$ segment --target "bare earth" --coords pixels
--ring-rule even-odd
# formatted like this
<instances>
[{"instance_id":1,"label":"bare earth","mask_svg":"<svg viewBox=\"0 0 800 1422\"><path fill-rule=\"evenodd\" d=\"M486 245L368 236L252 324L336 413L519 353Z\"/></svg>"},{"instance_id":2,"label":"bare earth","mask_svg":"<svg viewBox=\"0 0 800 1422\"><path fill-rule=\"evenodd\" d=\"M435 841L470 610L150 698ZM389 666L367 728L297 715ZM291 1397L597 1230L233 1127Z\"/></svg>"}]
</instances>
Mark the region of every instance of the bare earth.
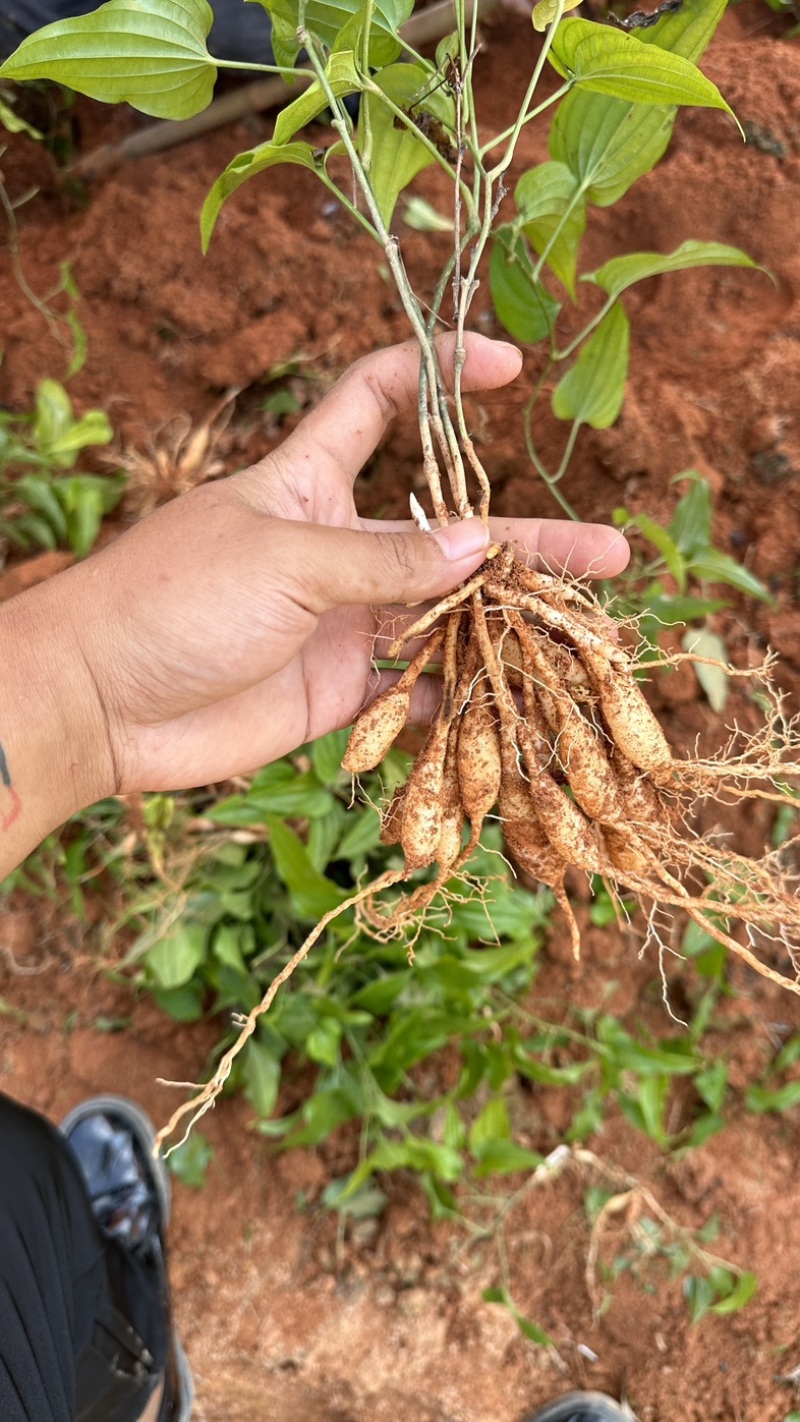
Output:
<instances>
[{"instance_id":1,"label":"bare earth","mask_svg":"<svg viewBox=\"0 0 800 1422\"><path fill-rule=\"evenodd\" d=\"M594 1322L585 1273L589 1236L582 1200L592 1173L574 1168L533 1189L519 1176L496 1189L518 1194L504 1225L515 1299L557 1342L550 1353L524 1341L506 1311L483 1304L480 1292L500 1279L496 1241L428 1222L426 1203L411 1181L395 1179L385 1215L344 1229L319 1206L325 1183L354 1163L358 1141L346 1133L318 1151L276 1152L252 1132L246 1103L224 1099L205 1127L217 1150L203 1191L176 1186L171 1245L178 1321L196 1372L200 1422L518 1422L526 1410L571 1385L625 1392L643 1422L782 1422L800 1403L786 1376L800 1365L800 1286L796 1192L800 1109L756 1118L740 1099L800 1019L797 1001L736 966L719 1031L736 1098L725 1130L684 1156L667 1156L616 1114L589 1146L607 1165L634 1175L682 1225L699 1227L716 1211L722 1228L714 1250L759 1275L759 1293L743 1312L690 1327L679 1285L664 1273L647 1293L626 1273L615 1285L610 1309ZM800 48L757 0L732 10L703 63L752 135L744 147L723 114L682 113L667 160L615 208L592 216L591 265L630 249L670 250L690 236L741 245L777 278L727 268L650 280L625 298L633 324L631 379L624 414L613 430L584 437L564 489L584 517L606 519L618 503L666 519L678 494L670 479L693 466L715 489L715 541L768 582L774 607L740 599L714 622L735 659L777 648L783 684L795 702L800 684L798 556L800 552L800 320ZM42 294L56 285L60 261L71 261L89 341L89 360L70 388L78 406L103 405L124 437L142 447L179 411L203 420L224 393L299 355L316 371L312 399L357 355L407 335L404 317L371 248L300 169L277 170L246 186L226 207L209 258L200 257L196 215L210 183L235 153L270 135L271 118L261 116L164 156L141 161L91 187L79 204L59 182L48 156L13 138L0 165L12 201L37 183L40 191L17 212L26 280ZM0 1088L57 1118L86 1094L115 1090L136 1097L162 1122L175 1100L155 1079L195 1079L216 1037L213 1022L180 1028L101 974L92 927L75 925L68 912L18 894L0 920ZM558 926L544 950L532 1001L553 1022L572 1004L608 1007L631 1031L671 1032L654 970L616 930L587 929L584 961L575 969ZM473 401L473 417L496 485L496 511L512 516L556 512L526 461L519 410L537 375L537 353L528 351L524 372L511 390ZM1 404L25 409L38 378L60 374L63 356L13 279L7 247L1 247ZM477 88L486 122L502 127L534 51L530 24L505 13L486 29ZM364 510L402 517L420 463L410 422L392 434L361 482ZM575 1104L564 1092L518 1087L510 1102L519 1139L545 1154L558 1145ZM653 693L676 749L715 729L693 672L660 679ZM227 468L239 467L272 448L290 425L256 417L244 396L225 449ZM84 152L136 129L136 116L78 102L77 131ZM406 232L408 265L421 290L447 239ZM0 580L4 597L62 564L54 557L9 567ZM544 461L555 464L564 435L544 414L536 435ZM676 1006L697 991L689 969L674 967ZM754 849L770 834L769 818L737 826ZM543 156L544 135L529 130L520 166ZM132 1017L129 1029L109 1035L92 1026L98 1017ZM488 298L478 294L473 314L480 329L492 330ZM610 1261L629 1221L620 1218L603 1247ZM436 177L423 186L437 200Z\"/></svg>"}]
</instances>

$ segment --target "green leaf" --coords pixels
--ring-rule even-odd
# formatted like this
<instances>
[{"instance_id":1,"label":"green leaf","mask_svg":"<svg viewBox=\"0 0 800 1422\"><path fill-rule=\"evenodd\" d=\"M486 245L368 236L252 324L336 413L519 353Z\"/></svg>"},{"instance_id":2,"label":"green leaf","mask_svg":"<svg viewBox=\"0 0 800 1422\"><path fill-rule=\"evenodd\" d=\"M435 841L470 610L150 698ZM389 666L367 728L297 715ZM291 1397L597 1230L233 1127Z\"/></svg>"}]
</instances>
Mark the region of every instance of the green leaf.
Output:
<instances>
[{"instance_id":1,"label":"green leaf","mask_svg":"<svg viewBox=\"0 0 800 1422\"><path fill-rule=\"evenodd\" d=\"M269 1118L274 1111L277 1100L281 1074L281 1061L273 1047L257 1036L250 1038L243 1049L241 1067L245 1094L258 1115L263 1118Z\"/></svg>"},{"instance_id":2,"label":"green leaf","mask_svg":"<svg viewBox=\"0 0 800 1422\"><path fill-rule=\"evenodd\" d=\"M727 1089L728 1079L728 1069L724 1061L718 1059L694 1077L694 1084L703 1101L710 1111L717 1113L721 1109Z\"/></svg>"},{"instance_id":3,"label":"green leaf","mask_svg":"<svg viewBox=\"0 0 800 1422\"><path fill-rule=\"evenodd\" d=\"M712 497L709 482L692 471L688 471L679 479L690 478L692 482L688 493L680 499L668 529L680 552L690 557L710 547L712 518Z\"/></svg>"},{"instance_id":4,"label":"green leaf","mask_svg":"<svg viewBox=\"0 0 800 1422\"><path fill-rule=\"evenodd\" d=\"M270 842L278 873L290 892L294 909L301 918L319 918L336 907L347 897L346 893L316 870L310 860L302 841L283 821L274 815L264 817L270 829Z\"/></svg>"},{"instance_id":5,"label":"green leaf","mask_svg":"<svg viewBox=\"0 0 800 1422\"><path fill-rule=\"evenodd\" d=\"M313 773L298 774L290 762L280 761L258 773L247 793L226 798L210 809L209 815L217 824L248 825L263 823L266 814L272 813L291 818L321 818L328 815L336 802L330 790L321 785Z\"/></svg>"},{"instance_id":6,"label":"green leaf","mask_svg":"<svg viewBox=\"0 0 800 1422\"><path fill-rule=\"evenodd\" d=\"M206 197L201 213L200 224L203 253L207 252L222 207L229 197L250 178L274 166L285 163L303 166L316 173L320 171L322 162L310 144L302 142L279 144L266 142L236 156L216 181Z\"/></svg>"},{"instance_id":7,"label":"green leaf","mask_svg":"<svg viewBox=\"0 0 800 1422\"><path fill-rule=\"evenodd\" d=\"M771 601L771 597L763 582L747 569L728 555L714 548L708 548L701 553L692 557L689 564L690 571L697 577L713 582L720 582L733 587L749 596L758 598L765 601Z\"/></svg>"},{"instance_id":8,"label":"green leaf","mask_svg":"<svg viewBox=\"0 0 800 1422\"><path fill-rule=\"evenodd\" d=\"M0 75L18 80L49 79L105 103L127 102L144 113L164 119L186 119L203 110L211 100L218 69L205 44L214 16L208 0L110 0L92 13L49 24L24 40L17 50L0 68Z\"/></svg>"},{"instance_id":9,"label":"green leaf","mask_svg":"<svg viewBox=\"0 0 800 1422\"><path fill-rule=\"evenodd\" d=\"M553 1339L538 1325L520 1313L508 1291L503 1288L490 1287L483 1290L481 1296L485 1303L496 1304L506 1307L510 1312L522 1334L529 1340L543 1347L553 1347Z\"/></svg>"},{"instance_id":10,"label":"green leaf","mask_svg":"<svg viewBox=\"0 0 800 1422\"><path fill-rule=\"evenodd\" d=\"M524 174L517 184L514 195L519 215L515 227L519 224L539 256L547 252L546 261L574 300L578 249L586 226L586 199L575 176L564 163L546 162Z\"/></svg>"},{"instance_id":11,"label":"green leaf","mask_svg":"<svg viewBox=\"0 0 800 1422\"><path fill-rule=\"evenodd\" d=\"M364 1185L353 1195L349 1194L350 1176L330 1180L323 1193L322 1202L327 1209L337 1210L351 1218L360 1219L377 1218L383 1211L388 1201L388 1195L373 1182Z\"/></svg>"},{"instance_id":12,"label":"green leaf","mask_svg":"<svg viewBox=\"0 0 800 1422\"><path fill-rule=\"evenodd\" d=\"M342 1024L332 1017L324 1017L309 1035L306 1041L306 1049L309 1057L314 1061L331 1068L335 1067L338 1061L342 1029Z\"/></svg>"},{"instance_id":13,"label":"green leaf","mask_svg":"<svg viewBox=\"0 0 800 1422\"><path fill-rule=\"evenodd\" d=\"M78 452L85 447L108 444L113 438L113 431L107 416L100 410L90 410L81 419L75 417L70 399L62 385L50 378L41 382L37 389L33 435L39 454L61 468L70 468L74 466Z\"/></svg>"},{"instance_id":14,"label":"green leaf","mask_svg":"<svg viewBox=\"0 0 800 1422\"><path fill-rule=\"evenodd\" d=\"M310 33L319 38L327 50L334 50L342 31L354 17L360 18L364 13L363 0L308 0L303 6L303 22ZM413 8L413 0L377 0L372 15L370 42L370 61L378 67L392 61L398 52L397 31L408 18ZM272 44L277 64L292 66L302 49L296 35L301 17L300 0L259 0L272 18ZM348 30L348 41L352 47L352 30Z\"/></svg>"},{"instance_id":15,"label":"green leaf","mask_svg":"<svg viewBox=\"0 0 800 1422\"><path fill-rule=\"evenodd\" d=\"M573 172L588 200L601 207L612 205L624 195L635 181L654 167L666 151L675 122L676 109L633 105L577 89L570 92L560 106L550 133L549 146L551 157L566 164Z\"/></svg>"},{"instance_id":16,"label":"green leaf","mask_svg":"<svg viewBox=\"0 0 800 1422\"><path fill-rule=\"evenodd\" d=\"M684 560L669 532L645 514L638 514L630 520L631 524L639 529L642 534L660 551L669 572L674 578L681 592L685 591L686 581L686 568Z\"/></svg>"},{"instance_id":17,"label":"green leaf","mask_svg":"<svg viewBox=\"0 0 800 1422\"><path fill-rule=\"evenodd\" d=\"M146 958L147 968L159 988L168 990L180 987L188 983L205 956L208 932L206 926L201 924L183 923L174 928L149 949Z\"/></svg>"},{"instance_id":18,"label":"green leaf","mask_svg":"<svg viewBox=\"0 0 800 1422\"><path fill-rule=\"evenodd\" d=\"M176 1147L170 1150L166 1158L169 1170L183 1184L191 1188L202 1188L205 1182L208 1167L214 1154L214 1149L205 1135L195 1127L186 1140Z\"/></svg>"},{"instance_id":19,"label":"green leaf","mask_svg":"<svg viewBox=\"0 0 800 1422\"><path fill-rule=\"evenodd\" d=\"M747 1091L745 1099L746 1109L757 1114L762 1114L770 1112L780 1113L791 1109L800 1104L800 1080L794 1080L779 1088L771 1088L763 1086L752 1086Z\"/></svg>"},{"instance_id":20,"label":"green leaf","mask_svg":"<svg viewBox=\"0 0 800 1422\"><path fill-rule=\"evenodd\" d=\"M370 70L379 70L391 64L401 57L402 46L397 34L386 29L380 24L375 25L375 9L370 5L369 66ZM364 54L364 30L367 19L367 0L365 0L344 24L337 35L333 48L334 52L343 51L349 49L360 56ZM396 7L396 14L401 14L400 9ZM402 11L405 19L405 6Z\"/></svg>"},{"instance_id":21,"label":"green leaf","mask_svg":"<svg viewBox=\"0 0 800 1422\"><path fill-rule=\"evenodd\" d=\"M743 1272L736 1280L735 1284L730 1293L710 1307L710 1311L716 1315L724 1316L741 1310L755 1294L758 1288L758 1278L753 1272Z\"/></svg>"},{"instance_id":22,"label":"green leaf","mask_svg":"<svg viewBox=\"0 0 800 1422\"><path fill-rule=\"evenodd\" d=\"M683 1292L688 1304L692 1324L697 1324L708 1311L714 1301L714 1291L709 1279L704 1276L694 1276L688 1275L683 1282Z\"/></svg>"},{"instance_id":23,"label":"green leaf","mask_svg":"<svg viewBox=\"0 0 800 1422\"><path fill-rule=\"evenodd\" d=\"M548 57L555 68L563 77L571 79L589 91L636 103L663 105L688 105L720 109L734 116L716 86L701 73L694 64L678 55L653 46L643 45L636 36L584 20L572 18L564 20L557 30Z\"/></svg>"},{"instance_id":24,"label":"green leaf","mask_svg":"<svg viewBox=\"0 0 800 1422\"><path fill-rule=\"evenodd\" d=\"M380 843L381 819L377 809L371 806L365 806L350 814L348 825L337 847L337 857L349 861L368 853L377 848Z\"/></svg>"},{"instance_id":25,"label":"green leaf","mask_svg":"<svg viewBox=\"0 0 800 1422\"><path fill-rule=\"evenodd\" d=\"M280 111L276 120L272 138L274 144L286 144L296 133L314 120L328 105L328 100L319 80L315 79L299 97ZM342 97L360 90L362 83L356 69L352 50L338 51L330 55L325 70L326 76L335 97Z\"/></svg>"},{"instance_id":26,"label":"green leaf","mask_svg":"<svg viewBox=\"0 0 800 1422\"><path fill-rule=\"evenodd\" d=\"M662 157L669 142L677 111L675 106L642 106L577 89L573 90L560 105L550 135L550 156L566 163L577 176L589 200L602 207L616 202L638 177L651 170ZM639 43L671 51L695 63L700 58L727 7L727 0L685 0L680 10L659 20L655 26L640 31L636 37Z\"/></svg>"},{"instance_id":27,"label":"green leaf","mask_svg":"<svg viewBox=\"0 0 800 1422\"><path fill-rule=\"evenodd\" d=\"M629 356L629 322L621 304L615 304L582 347L576 362L561 380L553 393L552 408L557 418L587 424L596 429L608 428L618 418L624 398Z\"/></svg>"},{"instance_id":28,"label":"green leaf","mask_svg":"<svg viewBox=\"0 0 800 1422\"><path fill-rule=\"evenodd\" d=\"M510 1137L510 1124L506 1103L500 1095L489 1100L472 1125L469 1136L470 1149L477 1156L484 1146L491 1142L500 1141L508 1141Z\"/></svg>"},{"instance_id":29,"label":"green leaf","mask_svg":"<svg viewBox=\"0 0 800 1422\"><path fill-rule=\"evenodd\" d=\"M533 266L522 239L514 239L512 227L500 227L493 235L489 277L492 300L497 318L515 339L532 344L549 337L559 311L560 307L541 282L535 282L533 275Z\"/></svg>"},{"instance_id":30,"label":"green leaf","mask_svg":"<svg viewBox=\"0 0 800 1422\"><path fill-rule=\"evenodd\" d=\"M157 988L153 988L153 996L159 1010L170 1016L176 1021L185 1023L197 1021L202 1017L204 992L202 984L195 982L190 982L178 988L165 990Z\"/></svg>"},{"instance_id":31,"label":"green leaf","mask_svg":"<svg viewBox=\"0 0 800 1422\"><path fill-rule=\"evenodd\" d=\"M84 557L91 549L98 535L104 512L104 502L102 490L85 478L68 482L81 484L80 493L76 490L66 495L72 506L67 513L68 539L71 547L78 557ZM67 493L66 489L58 489L59 494Z\"/></svg>"},{"instance_id":32,"label":"green leaf","mask_svg":"<svg viewBox=\"0 0 800 1422\"><path fill-rule=\"evenodd\" d=\"M492 1174L506 1174L522 1171L531 1172L542 1163L542 1156L536 1152L525 1148L512 1141L495 1139L486 1141L477 1149L473 1151L477 1162L473 1172L476 1178L483 1178Z\"/></svg>"},{"instance_id":33,"label":"green leaf","mask_svg":"<svg viewBox=\"0 0 800 1422\"><path fill-rule=\"evenodd\" d=\"M694 671L712 709L717 714L721 714L727 704L730 687L730 680L723 665L712 665L705 662L692 663ZM707 629L689 629L681 639L682 646L686 652L721 663L727 663L727 649L720 636Z\"/></svg>"},{"instance_id":34,"label":"green leaf","mask_svg":"<svg viewBox=\"0 0 800 1422\"><path fill-rule=\"evenodd\" d=\"M670 254L647 252L629 254L612 259L594 272L584 275L581 279L599 286L610 296L616 297L636 282L669 272L680 271L703 266L729 266L758 268L758 264L740 249L720 243L688 240Z\"/></svg>"},{"instance_id":35,"label":"green leaf","mask_svg":"<svg viewBox=\"0 0 800 1422\"><path fill-rule=\"evenodd\" d=\"M310 750L312 766L317 777L325 786L336 786L346 775L340 766L350 735L349 728L344 729L332 732L312 743Z\"/></svg>"},{"instance_id":36,"label":"green leaf","mask_svg":"<svg viewBox=\"0 0 800 1422\"><path fill-rule=\"evenodd\" d=\"M369 173L371 183L383 221L389 227L399 195L418 173L435 161L427 147L391 113L378 94L367 92L362 99L368 116L372 142L371 163ZM375 76L375 85L398 107L416 119L425 113L431 114L451 133L455 119L453 102L442 88L426 93L430 83L430 71L421 65L400 63L388 66Z\"/></svg>"},{"instance_id":37,"label":"green leaf","mask_svg":"<svg viewBox=\"0 0 800 1422\"><path fill-rule=\"evenodd\" d=\"M31 509L43 515L52 527L59 540L67 540L67 521L63 506L56 494L51 481L45 477L30 473L15 481L14 496L23 502Z\"/></svg>"},{"instance_id":38,"label":"green leaf","mask_svg":"<svg viewBox=\"0 0 800 1422\"><path fill-rule=\"evenodd\" d=\"M290 1141L291 1145L315 1145L326 1139L337 1126L350 1120L365 1108L365 1103L354 1101L346 1092L336 1089L329 1089L316 1092L302 1107L302 1125L291 1133Z\"/></svg>"}]
</instances>

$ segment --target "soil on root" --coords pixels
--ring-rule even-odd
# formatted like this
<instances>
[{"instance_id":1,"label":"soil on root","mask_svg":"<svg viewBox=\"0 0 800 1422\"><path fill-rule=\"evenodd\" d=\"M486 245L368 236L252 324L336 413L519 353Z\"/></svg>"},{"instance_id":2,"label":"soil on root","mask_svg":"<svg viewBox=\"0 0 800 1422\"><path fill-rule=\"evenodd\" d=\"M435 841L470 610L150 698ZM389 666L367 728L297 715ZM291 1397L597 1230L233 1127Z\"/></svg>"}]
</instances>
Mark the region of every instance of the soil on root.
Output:
<instances>
[{"instance_id":1,"label":"soil on root","mask_svg":"<svg viewBox=\"0 0 800 1422\"><path fill-rule=\"evenodd\" d=\"M177 1187L171 1249L177 1313L198 1377L198 1418L214 1422L390 1422L506 1422L569 1385L625 1390L643 1422L782 1422L798 1403L786 1376L798 1365L800 1296L794 1252L798 1109L775 1116L746 1114L741 1096L798 1021L797 1002L734 965L719 1038L739 1104L724 1131L682 1157L664 1155L615 1112L590 1146L607 1162L636 1176L684 1226L720 1216L719 1252L759 1275L760 1292L741 1314L689 1326L679 1282L658 1276L651 1293L623 1274L606 1313L595 1322L584 1276L589 1239L583 1203L587 1180L570 1170L541 1190L522 1190L505 1223L515 1301L553 1337L558 1356L525 1343L507 1312L482 1303L481 1290L499 1284L496 1242L470 1242L456 1226L428 1224L425 1204L411 1180L388 1181L389 1205L381 1219L349 1225L342 1235L320 1205L325 1184L354 1165L359 1143L344 1129L320 1150L277 1154L248 1130L251 1114L243 1100L223 1100L203 1125L217 1150L202 1192ZM713 620L735 662L759 661L769 640L781 656L783 684L795 698L800 687L797 561L800 542L797 289L800 284L800 54L762 4L749 0L728 14L704 64L748 129L745 147L722 115L694 110L680 115L667 160L613 209L592 214L589 267L625 250L670 250L690 236L738 244L771 269L777 280L731 269L690 272L647 282L625 299L634 325L628 400L616 427L583 437L563 487L583 517L606 520L617 504L666 520L681 488L669 482L690 467L712 482L715 544L742 559L773 591L773 606L737 599ZM24 273L37 294L53 290L66 258L82 295L79 313L89 338L89 361L69 387L79 409L102 404L125 440L144 448L178 411L201 423L231 387L245 387L220 449L229 471L267 453L301 415L264 411L272 374L291 363L295 403L308 406L353 358L407 335L404 317L374 250L308 177L279 169L244 187L226 207L208 259L200 257L196 215L209 185L236 152L270 136L272 119L261 116L164 156L143 160L77 194L58 181L46 155L14 137L2 157L2 177L12 202L38 188L16 212ZM67 913L15 897L0 926L0 1027L0 1086L56 1118L88 1093L119 1090L137 1097L161 1123L176 1102L155 1078L194 1079L217 1035L214 1023L182 1030L101 975L90 928L77 928ZM670 1032L654 969L616 929L592 930L582 908L583 962L575 967L565 932L553 930L530 1006L555 1022L573 1006L612 1011L630 1031ZM470 398L471 420L494 480L497 514L551 516L556 508L528 466L519 411L539 371L533 351L510 390ZM14 281L8 247L0 251L3 317L0 404L24 410L39 378L61 375L65 356ZM477 81L482 111L501 128L531 48L529 20L504 13L486 28ZM363 512L405 517L408 489L422 485L417 437L410 417L391 432L359 484ZM677 751L719 732L690 669L658 677L652 693ZM562 1140L578 1096L519 1085L508 1103L520 1138L545 1154ZM139 118L78 101L75 136L83 152L132 130ZM409 268L423 295L447 238L403 230ZM547 465L557 465L564 436L544 402L536 421L536 446ZM769 819L735 816L742 849L760 850L770 831ZM10 564L3 596L61 564ZM544 134L527 129L519 169L544 155ZM478 329L495 330L484 287L472 310ZM280 1110L297 1103L308 1079L289 1081ZM692 1103L678 1100L673 1131L690 1119ZM422 183L431 202L444 201L435 174ZM430 1069L445 1078L453 1066L446 1054ZM607 1263L623 1240L611 1232Z\"/></svg>"}]
</instances>

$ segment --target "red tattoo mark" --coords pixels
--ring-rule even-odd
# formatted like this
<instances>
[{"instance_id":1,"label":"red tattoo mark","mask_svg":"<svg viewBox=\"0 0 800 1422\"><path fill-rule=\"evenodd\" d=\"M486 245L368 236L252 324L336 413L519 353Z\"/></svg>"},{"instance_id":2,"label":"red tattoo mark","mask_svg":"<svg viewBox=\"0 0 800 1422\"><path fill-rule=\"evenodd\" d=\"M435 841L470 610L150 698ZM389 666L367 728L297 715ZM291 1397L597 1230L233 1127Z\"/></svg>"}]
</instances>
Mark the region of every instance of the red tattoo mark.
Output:
<instances>
[{"instance_id":1,"label":"red tattoo mark","mask_svg":"<svg viewBox=\"0 0 800 1422\"><path fill-rule=\"evenodd\" d=\"M0 826L3 832L7 831L14 823L20 814L22 806L17 790L13 787L6 787L6 793L3 797L3 810Z\"/></svg>"}]
</instances>

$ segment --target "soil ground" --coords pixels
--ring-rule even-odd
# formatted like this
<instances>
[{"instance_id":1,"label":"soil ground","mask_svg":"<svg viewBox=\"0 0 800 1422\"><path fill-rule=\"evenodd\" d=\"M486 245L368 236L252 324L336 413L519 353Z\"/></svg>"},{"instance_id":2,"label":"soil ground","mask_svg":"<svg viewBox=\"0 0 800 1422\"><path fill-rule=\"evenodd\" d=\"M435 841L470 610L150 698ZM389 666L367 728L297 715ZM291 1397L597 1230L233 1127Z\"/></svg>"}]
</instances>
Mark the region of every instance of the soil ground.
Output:
<instances>
[{"instance_id":1,"label":"soil ground","mask_svg":"<svg viewBox=\"0 0 800 1422\"><path fill-rule=\"evenodd\" d=\"M759 1293L743 1312L690 1327L679 1284L664 1277L648 1293L628 1274L616 1281L609 1310L594 1321L585 1273L589 1237L582 1202L590 1176L573 1167L539 1189L518 1188L505 1225L514 1298L556 1341L549 1352L524 1341L506 1311L483 1304L480 1291L499 1282L496 1243L431 1223L414 1183L395 1178L384 1216L340 1230L318 1203L327 1180L347 1167L348 1142L278 1155L251 1133L247 1104L225 1099L206 1126L216 1152L202 1191L177 1186L171 1240L177 1318L198 1378L197 1418L210 1422L519 1422L526 1410L571 1385L626 1393L642 1422L781 1422L800 1405L789 1376L800 1366L800 1285L796 1198L800 1109L759 1117L734 1107L725 1130L684 1156L666 1155L616 1114L589 1144L607 1165L634 1175L682 1225L699 1227L716 1211L722 1228L715 1249L759 1276ZM624 414L612 430L584 437L565 483L566 494L586 519L607 519L619 503L666 520L678 494L673 478L692 467L711 481L715 496L715 542L758 574L774 593L772 606L741 599L714 623L736 660L777 648L789 697L799 689L800 422L796 403L800 377L800 49L764 4L749 0L729 13L703 64L748 129L746 147L721 113L683 112L666 160L613 209L592 214L589 265L626 250L670 250L690 236L742 245L775 276L722 268L651 280L626 298L633 325L631 374ZM302 370L290 387L300 405L314 400L353 358L408 334L375 252L300 169L279 169L246 186L225 208L209 257L200 257L196 215L210 183L237 152L269 136L272 118L255 117L171 153L139 161L83 190L63 181L48 154L19 137L0 158L4 185L16 209L22 263L29 286L42 295L57 286L60 263L70 261L89 342L88 362L69 387L78 408L103 405L124 440L142 450L168 435L177 414L202 423L230 388L244 388L220 451L226 469L238 468L274 447L299 416L263 413L271 373L291 362ZM181 1029L103 975L91 933L62 909L16 894L0 920L0 1087L56 1118L87 1094L111 1090L133 1095L161 1122L175 1103L157 1078L194 1079L215 1039L214 1023ZM579 970L558 927L548 941L535 987L536 1008L556 1021L570 1005L607 1006L631 1029L669 1030L654 971L615 930L589 930ZM538 373L536 352L527 352L524 372L509 391L473 399L473 415L495 483L495 510L513 516L556 512L525 458L519 411ZM737 967L719 1031L735 1091L760 1078L777 1045L800 1026L797 1001ZM0 248L2 313L0 404L25 410L39 378L62 374L63 354L14 280L8 246ZM528 19L505 11L486 27L476 82L485 124L503 128L534 51ZM364 511L402 517L421 470L410 420L393 431L360 482ZM715 728L692 673L658 680L654 693L676 749ZM538 1089L513 1103L524 1139L543 1152L555 1148L569 1119L563 1094ZM110 111L79 100L73 126L76 155L122 137L142 122L127 109ZM423 294L447 238L402 232L412 280ZM3 596L58 568L65 558L51 555L4 571ZM536 439L545 463L556 463L564 433L543 413ZM544 155L544 137L528 129L519 167ZM479 292L473 313L479 329L494 329L488 298ZM738 826L763 842L770 823L756 819ZM97 1024L130 1017L127 1029L110 1035ZM436 177L421 185L435 202Z\"/></svg>"}]
</instances>

